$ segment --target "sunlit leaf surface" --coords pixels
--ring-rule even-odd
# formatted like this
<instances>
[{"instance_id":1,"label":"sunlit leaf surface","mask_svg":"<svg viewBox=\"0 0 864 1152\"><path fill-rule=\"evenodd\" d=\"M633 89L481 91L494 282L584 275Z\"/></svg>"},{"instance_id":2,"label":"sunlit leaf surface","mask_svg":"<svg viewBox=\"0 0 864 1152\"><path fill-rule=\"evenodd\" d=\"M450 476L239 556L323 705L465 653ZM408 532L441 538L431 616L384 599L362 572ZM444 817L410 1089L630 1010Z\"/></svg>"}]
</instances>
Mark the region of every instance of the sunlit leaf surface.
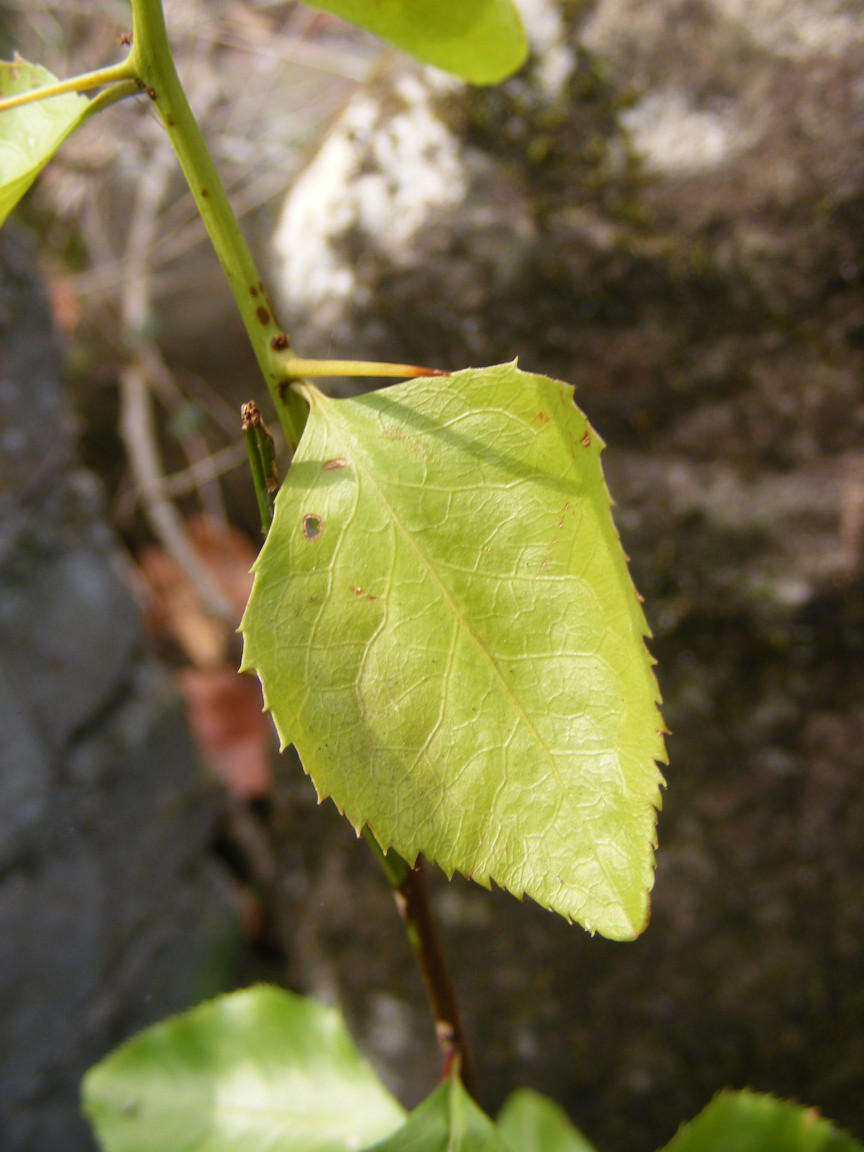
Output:
<instances>
[{"instance_id":1,"label":"sunlit leaf surface","mask_svg":"<svg viewBox=\"0 0 864 1152\"><path fill-rule=\"evenodd\" d=\"M498 82L519 68L527 57L528 45L518 10L511 0L306 0L312 7L324 9L372 32L422 61L436 66L474 83L485 84Z\"/></svg>"},{"instance_id":2,"label":"sunlit leaf surface","mask_svg":"<svg viewBox=\"0 0 864 1152\"><path fill-rule=\"evenodd\" d=\"M337 1012L279 989L261 986L217 999L147 1030L125 1044L89 1072L84 1082L84 1106L105 1152L323 1152L358 1152L400 1127L406 1115L357 1052Z\"/></svg>"},{"instance_id":3,"label":"sunlit leaf surface","mask_svg":"<svg viewBox=\"0 0 864 1152\"><path fill-rule=\"evenodd\" d=\"M747 1091L736 1092L726 1091L720 1093L694 1120L684 1126L662 1152L799 1152L864 1152L864 1146L836 1128L815 1110Z\"/></svg>"},{"instance_id":4,"label":"sunlit leaf surface","mask_svg":"<svg viewBox=\"0 0 864 1152\"><path fill-rule=\"evenodd\" d=\"M89 101L84 97L73 93L54 97L0 113L0 226L62 143L86 117ZM11 96L53 83L57 80L50 72L19 57L12 61L0 61L0 97Z\"/></svg>"},{"instance_id":5,"label":"sunlit leaf surface","mask_svg":"<svg viewBox=\"0 0 864 1152\"><path fill-rule=\"evenodd\" d=\"M657 688L643 636L647 629L612 518L600 463L601 441L574 404L571 386L506 365L409 382L353 399L332 400L309 388L311 411L299 451L277 498L274 524L257 563L253 592L243 621L245 669L257 669L283 745L293 742L321 797L331 796L357 829L368 823L381 844L413 861L420 851L450 874L457 870L488 886L491 881L614 938L638 934L647 918L663 745Z\"/></svg>"}]
</instances>

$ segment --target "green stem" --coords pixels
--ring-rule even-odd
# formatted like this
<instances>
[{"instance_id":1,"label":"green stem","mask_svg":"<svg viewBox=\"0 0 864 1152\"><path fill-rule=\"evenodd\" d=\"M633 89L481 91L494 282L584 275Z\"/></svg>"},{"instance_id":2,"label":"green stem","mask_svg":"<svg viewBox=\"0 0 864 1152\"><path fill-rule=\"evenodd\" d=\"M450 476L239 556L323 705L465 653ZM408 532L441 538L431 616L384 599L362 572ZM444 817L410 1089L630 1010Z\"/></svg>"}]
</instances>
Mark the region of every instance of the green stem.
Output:
<instances>
[{"instance_id":1,"label":"green stem","mask_svg":"<svg viewBox=\"0 0 864 1152\"><path fill-rule=\"evenodd\" d=\"M199 211L229 283L290 448L296 449L307 417L306 404L294 390L280 387L286 381L286 339L275 319L273 309L174 67L160 0L132 0L133 24L133 46L130 58L140 83L155 105L173 145Z\"/></svg>"},{"instance_id":2,"label":"green stem","mask_svg":"<svg viewBox=\"0 0 864 1152\"><path fill-rule=\"evenodd\" d=\"M409 378L451 375L448 371L412 365L383 362L344 360L322 360L293 358L285 364L285 374L291 379L319 377L388 377Z\"/></svg>"},{"instance_id":3,"label":"green stem","mask_svg":"<svg viewBox=\"0 0 864 1152\"><path fill-rule=\"evenodd\" d=\"M123 62L23 92L0 100L0 112L6 111L34 102L73 92L84 92L119 81L134 80L136 75L131 54Z\"/></svg>"},{"instance_id":4,"label":"green stem","mask_svg":"<svg viewBox=\"0 0 864 1152\"><path fill-rule=\"evenodd\" d=\"M275 494L279 485L273 440L261 417L260 412L254 401L248 401L241 408L241 424L247 451L263 531L265 535L269 532L273 519Z\"/></svg>"},{"instance_id":5,"label":"green stem","mask_svg":"<svg viewBox=\"0 0 864 1152\"><path fill-rule=\"evenodd\" d=\"M93 98L90 102L82 118L81 123L85 122L98 112L122 99L140 94L140 89L136 80L127 80L113 85Z\"/></svg>"}]
</instances>

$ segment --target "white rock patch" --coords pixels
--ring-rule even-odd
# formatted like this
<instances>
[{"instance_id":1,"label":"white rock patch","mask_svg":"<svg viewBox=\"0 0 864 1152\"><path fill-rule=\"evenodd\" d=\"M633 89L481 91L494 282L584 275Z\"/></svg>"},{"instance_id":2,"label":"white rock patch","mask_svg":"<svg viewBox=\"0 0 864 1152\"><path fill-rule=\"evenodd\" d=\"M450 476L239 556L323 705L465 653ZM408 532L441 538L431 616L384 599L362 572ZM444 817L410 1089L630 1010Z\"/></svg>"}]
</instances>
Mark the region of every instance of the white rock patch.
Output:
<instances>
[{"instance_id":1,"label":"white rock patch","mask_svg":"<svg viewBox=\"0 0 864 1152\"><path fill-rule=\"evenodd\" d=\"M709 0L716 11L742 25L757 43L781 56L800 57L813 53L840 55L853 43L864 41L864 10L859 2L851 3L846 0Z\"/></svg>"},{"instance_id":2,"label":"white rock patch","mask_svg":"<svg viewBox=\"0 0 864 1152\"><path fill-rule=\"evenodd\" d=\"M864 11L860 0L705 0L717 16L736 25L746 38L779 57L798 58L815 53L837 56L847 51L850 44L864 40ZM673 27L681 0L599 0L583 26L583 41L589 49L617 58L622 42L629 46L660 41L664 26Z\"/></svg>"},{"instance_id":3,"label":"white rock patch","mask_svg":"<svg viewBox=\"0 0 864 1152\"><path fill-rule=\"evenodd\" d=\"M553 102L561 95L573 71L575 64L573 53L568 43L567 30L558 5L554 0L516 0L533 51L537 59L537 75L545 98Z\"/></svg>"},{"instance_id":4,"label":"white rock patch","mask_svg":"<svg viewBox=\"0 0 864 1152\"><path fill-rule=\"evenodd\" d=\"M653 91L621 115L621 122L630 133L635 147L650 170L676 175L700 172L719 166L749 143L749 134L737 123L731 109L726 116L714 111L695 108L679 90Z\"/></svg>"},{"instance_id":5,"label":"white rock patch","mask_svg":"<svg viewBox=\"0 0 864 1152\"><path fill-rule=\"evenodd\" d=\"M307 309L328 301L341 303L359 291L355 276L338 243L354 227L371 235L374 245L398 265L411 240L435 211L460 203L467 191L459 141L438 117L429 88L416 77L408 74L397 81L394 91L402 106L390 117L373 95L361 91L352 100L312 162L296 182L285 203L274 241L282 272L281 294L289 308Z\"/></svg>"}]
</instances>

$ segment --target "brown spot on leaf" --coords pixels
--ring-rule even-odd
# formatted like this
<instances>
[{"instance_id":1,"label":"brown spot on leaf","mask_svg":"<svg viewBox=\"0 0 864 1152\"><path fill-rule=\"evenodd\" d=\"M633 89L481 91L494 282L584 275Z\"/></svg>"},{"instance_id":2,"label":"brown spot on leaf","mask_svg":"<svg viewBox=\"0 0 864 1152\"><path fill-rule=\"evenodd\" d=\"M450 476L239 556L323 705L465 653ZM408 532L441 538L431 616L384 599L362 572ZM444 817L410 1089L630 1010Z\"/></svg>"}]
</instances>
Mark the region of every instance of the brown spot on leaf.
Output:
<instances>
[{"instance_id":1,"label":"brown spot on leaf","mask_svg":"<svg viewBox=\"0 0 864 1152\"><path fill-rule=\"evenodd\" d=\"M547 423L551 421L549 415L542 411L537 413L537 419L542 423Z\"/></svg>"},{"instance_id":2,"label":"brown spot on leaf","mask_svg":"<svg viewBox=\"0 0 864 1152\"><path fill-rule=\"evenodd\" d=\"M323 527L323 522L321 517L316 514L306 514L303 519L303 532L306 539L311 542L317 540L321 535Z\"/></svg>"},{"instance_id":3,"label":"brown spot on leaf","mask_svg":"<svg viewBox=\"0 0 864 1152\"><path fill-rule=\"evenodd\" d=\"M253 285L249 288L250 296L254 298L258 296L258 288Z\"/></svg>"},{"instance_id":4,"label":"brown spot on leaf","mask_svg":"<svg viewBox=\"0 0 864 1152\"><path fill-rule=\"evenodd\" d=\"M285 333L279 333L272 337L270 342L271 346L274 350L279 351L286 349L290 343L290 337Z\"/></svg>"},{"instance_id":5,"label":"brown spot on leaf","mask_svg":"<svg viewBox=\"0 0 864 1152\"><path fill-rule=\"evenodd\" d=\"M262 325L267 325L270 321L270 315L267 309L263 306L259 306L256 312L257 318Z\"/></svg>"},{"instance_id":6,"label":"brown spot on leaf","mask_svg":"<svg viewBox=\"0 0 864 1152\"><path fill-rule=\"evenodd\" d=\"M322 467L322 471L327 472L341 469L347 466L348 462L345 458L340 457L331 459L325 462Z\"/></svg>"},{"instance_id":7,"label":"brown spot on leaf","mask_svg":"<svg viewBox=\"0 0 864 1152\"><path fill-rule=\"evenodd\" d=\"M583 447L587 448L590 447L591 441L591 436L590 431L587 427L580 441Z\"/></svg>"}]
</instances>

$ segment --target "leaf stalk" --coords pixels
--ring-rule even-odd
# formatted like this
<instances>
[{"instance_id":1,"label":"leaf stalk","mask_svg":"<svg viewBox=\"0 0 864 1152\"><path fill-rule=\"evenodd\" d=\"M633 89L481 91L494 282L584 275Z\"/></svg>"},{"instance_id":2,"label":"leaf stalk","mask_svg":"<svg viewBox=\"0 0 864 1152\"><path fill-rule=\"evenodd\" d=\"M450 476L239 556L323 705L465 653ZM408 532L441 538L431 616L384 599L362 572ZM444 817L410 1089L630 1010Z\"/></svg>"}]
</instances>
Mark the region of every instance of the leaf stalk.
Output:
<instances>
[{"instance_id":1,"label":"leaf stalk","mask_svg":"<svg viewBox=\"0 0 864 1152\"><path fill-rule=\"evenodd\" d=\"M135 80L136 74L130 53L123 62L50 84L28 90L0 100L0 113L32 103L71 93L88 91L121 81Z\"/></svg>"},{"instance_id":2,"label":"leaf stalk","mask_svg":"<svg viewBox=\"0 0 864 1152\"><path fill-rule=\"evenodd\" d=\"M330 377L379 377L412 378L436 376L450 376L450 371L407 364L385 362L350 360L330 360L302 359L294 356L286 365L286 374L290 372L290 379Z\"/></svg>"}]
</instances>

